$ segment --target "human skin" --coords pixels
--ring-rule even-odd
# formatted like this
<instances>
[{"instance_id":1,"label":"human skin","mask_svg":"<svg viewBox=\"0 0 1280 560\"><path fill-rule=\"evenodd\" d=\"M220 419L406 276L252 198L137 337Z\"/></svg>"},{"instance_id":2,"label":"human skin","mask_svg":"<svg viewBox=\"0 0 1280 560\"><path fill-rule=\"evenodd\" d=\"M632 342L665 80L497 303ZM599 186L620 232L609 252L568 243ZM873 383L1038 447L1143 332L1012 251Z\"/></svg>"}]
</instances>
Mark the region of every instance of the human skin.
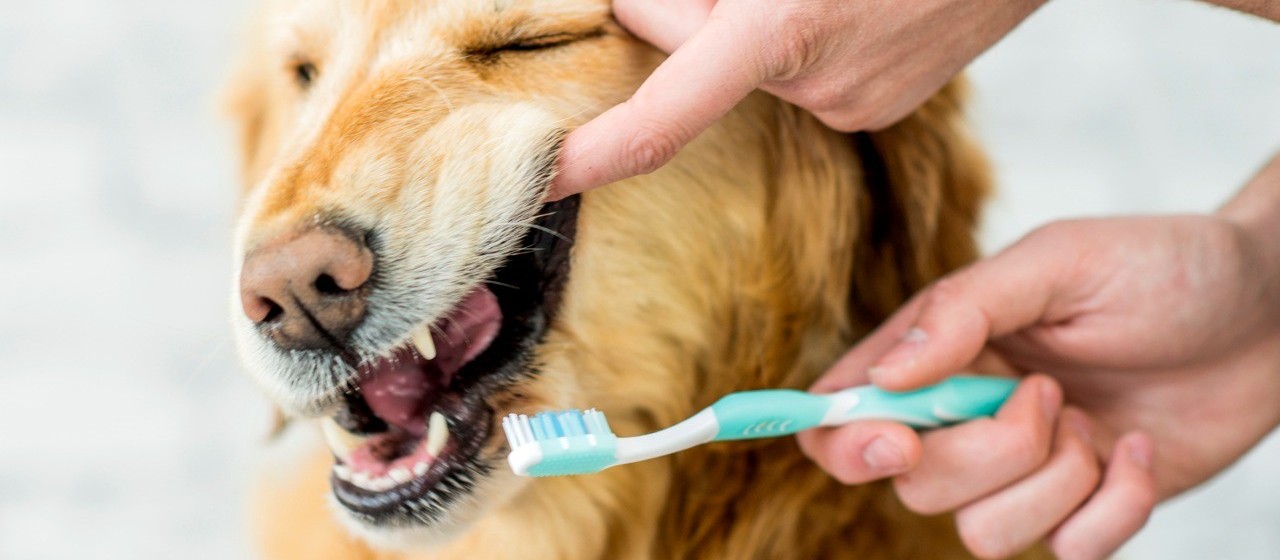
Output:
<instances>
[{"instance_id":1,"label":"human skin","mask_svg":"<svg viewBox=\"0 0 1280 560\"><path fill-rule=\"evenodd\" d=\"M841 481L858 483L891 476L905 505L923 513L955 512L962 537L975 555L994 558L1012 554L1048 536L1054 551L1067 560L1106 557L1141 527L1156 502L1201 482L1232 462L1276 425L1280 351L1277 241L1280 237L1280 164L1273 162L1229 204L1214 215L1075 221L1046 225L1011 248L935 283L839 361L812 389L826 391L871 381L893 390L917 387L963 369L1025 375L1020 387L995 418L919 435L898 423L870 422L800 435L801 445L817 463ZM614 2L616 17L633 33L672 54L628 101L608 110L567 136L549 198L555 199L656 169L754 89L762 89L809 111L835 130L882 129L907 114L1041 5L1044 0L928 0L921 2L849 2L838 0L628 0ZM1280 3L1273 0L1219 0L1217 4L1280 21Z\"/></svg>"},{"instance_id":2,"label":"human skin","mask_svg":"<svg viewBox=\"0 0 1280 560\"><path fill-rule=\"evenodd\" d=\"M914 2L818 0L614 0L615 18L633 33L671 55L628 100L606 111L567 135L549 197L557 199L629 177L652 172L667 162L684 146L755 89L762 89L813 113L828 126L843 131L882 129L907 115L980 54L999 41L1047 0L918 0ZM1216 4L1280 22L1280 0L1214 0Z\"/></svg>"},{"instance_id":3,"label":"human skin","mask_svg":"<svg viewBox=\"0 0 1280 560\"><path fill-rule=\"evenodd\" d=\"M1048 536L1054 552L1067 560L1105 558L1138 530L1158 502L1206 480L1230 465L1280 423L1280 262L1280 156L1217 213L1209 215L1119 218L1057 222L1039 229L1006 250L948 276L929 287L840 360L812 389L825 392L871 381L887 389L904 390L930 384L958 371L998 371L1029 376L994 420L973 422L920 436L893 424L869 424L802 434L799 440L808 455L839 479L852 483L876 479L893 470L896 491L907 507L922 513L956 512L958 528L970 549L981 557L1006 557Z\"/></svg>"}]
</instances>

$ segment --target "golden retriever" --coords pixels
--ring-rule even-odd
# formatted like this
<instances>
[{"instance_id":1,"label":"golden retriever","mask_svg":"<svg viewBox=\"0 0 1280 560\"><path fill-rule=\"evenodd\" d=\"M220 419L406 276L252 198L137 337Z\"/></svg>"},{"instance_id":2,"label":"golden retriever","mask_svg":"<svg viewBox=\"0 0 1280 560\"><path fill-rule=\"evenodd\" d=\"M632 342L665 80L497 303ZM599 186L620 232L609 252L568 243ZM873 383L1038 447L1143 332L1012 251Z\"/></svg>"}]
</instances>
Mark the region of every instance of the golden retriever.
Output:
<instances>
[{"instance_id":1,"label":"golden retriever","mask_svg":"<svg viewBox=\"0 0 1280 560\"><path fill-rule=\"evenodd\" d=\"M912 292L976 256L972 233L989 183L983 159L962 127L959 86L950 85L904 121L881 132L846 135L825 128L809 115L762 93L753 95L659 171L564 201L543 204L559 141L566 131L628 97L663 56L616 25L606 0L268 0L228 92L243 157L244 196L237 236L234 331L246 368L284 411L320 424L330 445L264 479L255 515L265 556L282 559L431 558L616 559L665 558L943 558L967 556L949 517L921 517L904 510L885 483L844 488L804 458L792 438L716 445L588 476L525 480L508 472L498 420L504 413L594 407L605 411L620 436L651 432L687 417L728 392L767 387L803 388Z\"/></svg>"}]
</instances>

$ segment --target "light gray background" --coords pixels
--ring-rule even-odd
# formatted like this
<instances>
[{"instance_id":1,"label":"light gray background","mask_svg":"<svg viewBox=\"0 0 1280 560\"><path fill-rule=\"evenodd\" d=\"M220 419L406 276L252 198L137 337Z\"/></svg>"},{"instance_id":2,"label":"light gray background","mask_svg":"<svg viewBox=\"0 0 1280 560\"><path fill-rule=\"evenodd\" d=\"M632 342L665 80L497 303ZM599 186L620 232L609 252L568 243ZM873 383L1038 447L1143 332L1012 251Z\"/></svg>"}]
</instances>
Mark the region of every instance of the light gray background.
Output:
<instances>
[{"instance_id":1,"label":"light gray background","mask_svg":"<svg viewBox=\"0 0 1280 560\"><path fill-rule=\"evenodd\" d=\"M268 416L266 403L236 366L226 325L230 228L235 182L228 130L216 115L214 97L234 48L247 1L213 2L137 0L0 0L0 559L77 558L248 558L247 486L264 453L260 444ZM1119 213L1205 211L1220 203L1280 146L1280 27L1181 0L1056 0L976 64L975 122L997 165L1003 191L989 215L983 242L994 250L1052 218ZM1223 476L1162 508L1124 556L1142 559L1280 559L1280 442L1276 437Z\"/></svg>"}]
</instances>

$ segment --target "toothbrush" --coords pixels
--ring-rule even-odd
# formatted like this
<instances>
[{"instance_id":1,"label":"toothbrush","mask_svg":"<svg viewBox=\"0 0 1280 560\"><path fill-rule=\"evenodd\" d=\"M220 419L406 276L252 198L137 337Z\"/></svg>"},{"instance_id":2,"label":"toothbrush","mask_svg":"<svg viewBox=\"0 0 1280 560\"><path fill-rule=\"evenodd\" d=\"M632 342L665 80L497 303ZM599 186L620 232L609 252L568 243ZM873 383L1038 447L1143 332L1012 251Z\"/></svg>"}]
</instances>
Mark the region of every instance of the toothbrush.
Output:
<instances>
[{"instance_id":1,"label":"toothbrush","mask_svg":"<svg viewBox=\"0 0 1280 560\"><path fill-rule=\"evenodd\" d=\"M650 434L619 438L612 433L604 414L597 410L546 412L532 416L511 414L501 420L511 449L508 461L516 475L540 477L596 473L608 467L656 458L710 442L777 437L821 426L836 426L858 420L877 419L898 421L917 428L932 428L994 414L1014 390L1016 379L973 376L955 376L937 385L910 392L889 392L867 384L820 396L795 390L760 390L732 393L678 424Z\"/></svg>"}]
</instances>

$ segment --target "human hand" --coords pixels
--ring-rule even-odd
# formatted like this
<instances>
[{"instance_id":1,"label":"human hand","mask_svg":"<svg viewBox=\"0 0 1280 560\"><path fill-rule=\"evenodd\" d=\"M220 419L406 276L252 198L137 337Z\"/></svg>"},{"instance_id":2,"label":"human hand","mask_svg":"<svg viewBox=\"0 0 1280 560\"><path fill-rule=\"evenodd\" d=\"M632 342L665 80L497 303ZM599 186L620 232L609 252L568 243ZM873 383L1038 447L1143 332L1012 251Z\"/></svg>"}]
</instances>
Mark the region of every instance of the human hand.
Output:
<instances>
[{"instance_id":1,"label":"human hand","mask_svg":"<svg viewBox=\"0 0 1280 560\"><path fill-rule=\"evenodd\" d=\"M973 59L1034 11L1045 0L932 0L909 2L853 2L832 0L614 0L614 12L622 26L671 55L630 98L572 132L565 141L549 198L557 199L615 181L656 170L755 89L762 89L811 112L830 127L845 131L883 128L908 115Z\"/></svg>"},{"instance_id":2,"label":"human hand","mask_svg":"<svg viewBox=\"0 0 1280 560\"><path fill-rule=\"evenodd\" d=\"M1280 422L1280 237L1219 216L1062 221L1036 231L1006 251L953 274L925 290L837 363L812 389L821 393L870 381L889 390L905 390L932 383L960 371L1002 369L1050 374L1029 376L996 417L918 436L894 423L870 423L802 434L799 440L808 455L843 482L856 483L892 475L897 492L908 509L930 514L956 510L958 530L971 551L982 557L1002 557L1021 551L1048 535L1052 549L1063 559L1105 558L1141 527L1156 502L1202 482L1231 464ZM1063 394L1070 405L1060 409Z\"/></svg>"}]
</instances>

